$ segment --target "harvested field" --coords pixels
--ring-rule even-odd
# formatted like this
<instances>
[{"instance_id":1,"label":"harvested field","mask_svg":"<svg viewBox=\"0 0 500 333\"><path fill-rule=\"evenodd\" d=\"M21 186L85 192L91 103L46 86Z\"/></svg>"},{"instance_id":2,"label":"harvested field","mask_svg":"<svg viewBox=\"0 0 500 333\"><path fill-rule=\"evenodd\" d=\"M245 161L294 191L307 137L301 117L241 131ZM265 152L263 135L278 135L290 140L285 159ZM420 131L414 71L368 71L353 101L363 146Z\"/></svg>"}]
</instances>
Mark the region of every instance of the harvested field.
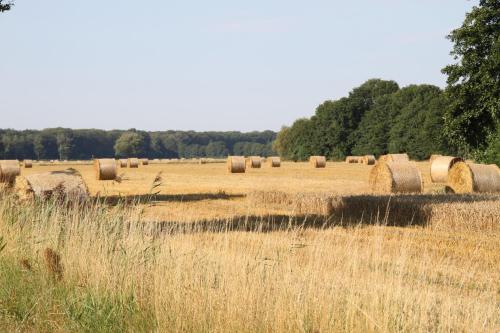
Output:
<instances>
[{"instance_id":1,"label":"harvested field","mask_svg":"<svg viewBox=\"0 0 500 333\"><path fill-rule=\"evenodd\" d=\"M500 194L445 194L445 185L431 183L429 162L415 163L423 177L423 194L371 195L367 180L373 165L332 162L319 172L312 172L309 163L281 162L281 168L248 168L244 174L229 174L222 163L196 164L160 163L134 169L121 169L120 181L97 181L92 164L39 166L22 170L22 177L71 167L80 172L93 198L87 205L59 206L49 202L19 202L6 193L0 201L0 234L6 243L0 265L0 300L13 294L24 295L18 299L33 299L26 311L32 331L53 331L80 318L71 312L99 314L131 326L133 331L211 331L216 326L220 332L250 331L373 332L427 331L440 332L458 331L495 332L500 328L498 301L500 221ZM22 282L38 275L47 276L39 291L26 291ZM73 287L57 301L57 293L46 285ZM13 317L0 326L7 331L19 327ZM113 314L100 307L103 298L112 304ZM10 271L17 272L14 279L7 278ZM72 306L68 309L60 309L67 302Z\"/></svg>"},{"instance_id":2,"label":"harvested field","mask_svg":"<svg viewBox=\"0 0 500 333\"><path fill-rule=\"evenodd\" d=\"M290 214L288 209L276 208L270 211L266 208L248 205L247 195L253 192L272 192L293 194L308 193L315 195L351 195L372 194L368 184L369 173L374 166L361 164L348 165L342 162L331 162L320 172L311 172L310 163L282 162L279 169L271 168L267 165L259 169L246 168L246 173L228 175L226 166L221 163L198 164L156 163L143 168L127 169L120 169L121 182L96 180L93 166L85 164L41 166L33 169L23 170L23 175L48 171L61 170L71 167L79 171L85 181L92 196L108 197L110 201L125 199L129 201L150 200L151 187L157 175L161 172L161 185L156 189L160 191L154 198L153 203L145 208L147 219L183 221L192 221L216 218L229 218L233 216L260 215L269 213ZM431 183L429 162L416 162L424 181L424 194L444 193L445 185Z\"/></svg>"}]
</instances>

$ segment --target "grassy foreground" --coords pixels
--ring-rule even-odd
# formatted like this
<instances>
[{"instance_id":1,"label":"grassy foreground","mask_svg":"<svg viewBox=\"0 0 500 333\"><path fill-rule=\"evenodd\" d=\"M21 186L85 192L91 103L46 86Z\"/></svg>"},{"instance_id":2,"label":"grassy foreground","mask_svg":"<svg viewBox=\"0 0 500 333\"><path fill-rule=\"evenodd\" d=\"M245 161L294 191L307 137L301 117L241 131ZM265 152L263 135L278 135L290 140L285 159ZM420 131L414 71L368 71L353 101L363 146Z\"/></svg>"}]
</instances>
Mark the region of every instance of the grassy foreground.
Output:
<instances>
[{"instance_id":1,"label":"grassy foreground","mask_svg":"<svg viewBox=\"0 0 500 333\"><path fill-rule=\"evenodd\" d=\"M149 331L286 332L292 331L313 332L341 331L348 332L442 332L457 331L494 332L500 330L500 255L499 251L500 225L495 219L499 209L498 201L480 201L477 216L470 223L485 227L468 228L456 223L457 206L443 206L451 214L441 213L438 228L432 225L397 227L358 224L347 227L312 223L284 224L281 228L262 232L266 217L250 226L250 232L222 230L212 232L196 227L180 232L173 229L159 231L151 222L143 221L141 207L120 205L110 206L98 203L70 207L51 203L19 204L13 197L4 196L0 203L0 331L55 332L145 332Z\"/></svg>"}]
</instances>

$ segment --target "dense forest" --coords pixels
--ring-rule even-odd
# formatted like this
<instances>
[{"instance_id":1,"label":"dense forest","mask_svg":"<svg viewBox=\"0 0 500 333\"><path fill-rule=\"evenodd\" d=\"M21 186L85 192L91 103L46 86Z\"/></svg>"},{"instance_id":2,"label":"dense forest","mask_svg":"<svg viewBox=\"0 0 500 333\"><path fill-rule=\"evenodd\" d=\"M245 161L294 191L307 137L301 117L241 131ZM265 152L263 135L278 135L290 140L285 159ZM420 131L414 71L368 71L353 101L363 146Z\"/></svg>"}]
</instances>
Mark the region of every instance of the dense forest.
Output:
<instances>
[{"instance_id":1,"label":"dense forest","mask_svg":"<svg viewBox=\"0 0 500 333\"><path fill-rule=\"evenodd\" d=\"M351 91L348 96L334 101L326 101L317 107L315 115L310 118L299 119L290 127L284 127L279 133L274 146L281 156L294 160L304 160L313 155L324 155L330 158L340 160L350 155L383 154L390 152L407 152L413 159L426 159L433 153L450 154L456 153L448 144L442 130L444 121L443 117L446 106L446 97L440 88L429 85L411 85L400 89L396 82L377 79L372 79Z\"/></svg>"},{"instance_id":2,"label":"dense forest","mask_svg":"<svg viewBox=\"0 0 500 333\"><path fill-rule=\"evenodd\" d=\"M96 157L130 157L167 158L218 157L225 157L230 154L239 155L255 155L268 156L273 154L272 145L277 133L270 131L242 133L238 132L204 132L182 131L147 132L133 129L125 131L116 130L108 131L93 129L85 129L77 130L62 128L54 128L39 131L29 130L20 131L12 130L0 130L0 159L27 159L48 160L55 159L66 160L89 159Z\"/></svg>"}]
</instances>

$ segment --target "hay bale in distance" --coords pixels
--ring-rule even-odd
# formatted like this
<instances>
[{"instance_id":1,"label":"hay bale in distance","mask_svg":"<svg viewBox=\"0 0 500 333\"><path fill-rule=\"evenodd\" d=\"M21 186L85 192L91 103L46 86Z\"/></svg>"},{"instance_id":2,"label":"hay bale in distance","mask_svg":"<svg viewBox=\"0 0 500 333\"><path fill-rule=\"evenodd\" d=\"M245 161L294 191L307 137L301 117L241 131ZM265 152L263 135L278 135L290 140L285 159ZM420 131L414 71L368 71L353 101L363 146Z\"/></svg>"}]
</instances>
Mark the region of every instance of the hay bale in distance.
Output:
<instances>
[{"instance_id":1,"label":"hay bale in distance","mask_svg":"<svg viewBox=\"0 0 500 333\"><path fill-rule=\"evenodd\" d=\"M458 157L448 156L435 156L431 163L430 171L431 177L432 182L437 183L446 183L448 178L448 173L451 167L456 163L462 161L462 159Z\"/></svg>"},{"instance_id":2,"label":"hay bale in distance","mask_svg":"<svg viewBox=\"0 0 500 333\"><path fill-rule=\"evenodd\" d=\"M32 168L33 164L33 161L28 159L25 159L23 162L24 168Z\"/></svg>"},{"instance_id":3,"label":"hay bale in distance","mask_svg":"<svg viewBox=\"0 0 500 333\"><path fill-rule=\"evenodd\" d=\"M243 156L229 156L227 160L227 167L229 172L232 173L245 173L246 166L245 159Z\"/></svg>"},{"instance_id":4,"label":"hay bale in distance","mask_svg":"<svg viewBox=\"0 0 500 333\"><path fill-rule=\"evenodd\" d=\"M372 168L369 178L369 185L373 192L380 193L421 193L423 188L422 176L415 163L413 162L380 162Z\"/></svg>"},{"instance_id":5,"label":"hay bale in distance","mask_svg":"<svg viewBox=\"0 0 500 333\"><path fill-rule=\"evenodd\" d=\"M405 153L401 153L403 154L389 154L380 156L379 161L384 162L409 162L409 156Z\"/></svg>"},{"instance_id":6,"label":"hay bale in distance","mask_svg":"<svg viewBox=\"0 0 500 333\"><path fill-rule=\"evenodd\" d=\"M362 157L362 163L368 165L374 165L376 161L376 159L374 155L366 155Z\"/></svg>"},{"instance_id":7,"label":"hay bale in distance","mask_svg":"<svg viewBox=\"0 0 500 333\"><path fill-rule=\"evenodd\" d=\"M309 161L313 168L325 168L326 166L326 157L324 156L311 156Z\"/></svg>"},{"instance_id":8,"label":"hay bale in distance","mask_svg":"<svg viewBox=\"0 0 500 333\"><path fill-rule=\"evenodd\" d=\"M94 162L94 167L96 175L96 179L99 180L112 180L116 179L117 173L117 169L116 160L114 159L95 159Z\"/></svg>"},{"instance_id":9,"label":"hay bale in distance","mask_svg":"<svg viewBox=\"0 0 500 333\"><path fill-rule=\"evenodd\" d=\"M138 168L139 166L139 159L137 158L129 158L128 161L128 167L131 168Z\"/></svg>"},{"instance_id":10,"label":"hay bale in distance","mask_svg":"<svg viewBox=\"0 0 500 333\"><path fill-rule=\"evenodd\" d=\"M126 159L120 159L118 165L122 168L126 168L128 163L128 160Z\"/></svg>"},{"instance_id":11,"label":"hay bale in distance","mask_svg":"<svg viewBox=\"0 0 500 333\"><path fill-rule=\"evenodd\" d=\"M460 160L452 166L448 174L448 186L456 193L471 193L476 192L483 193L492 192L490 193L500 192L500 172L498 166L494 165L476 164L473 163L469 164Z\"/></svg>"},{"instance_id":12,"label":"hay bale in distance","mask_svg":"<svg viewBox=\"0 0 500 333\"><path fill-rule=\"evenodd\" d=\"M29 175L25 177L18 177L15 186L16 192L21 199L33 199L37 198L43 200L51 198L62 199L66 199L70 201L83 201L89 198L89 193L86 185L80 174L75 169L68 169L63 171L55 171Z\"/></svg>"},{"instance_id":13,"label":"hay bale in distance","mask_svg":"<svg viewBox=\"0 0 500 333\"><path fill-rule=\"evenodd\" d=\"M281 158L278 156L271 156L273 157L268 157L267 160L271 168L277 168L281 166Z\"/></svg>"},{"instance_id":14,"label":"hay bale in distance","mask_svg":"<svg viewBox=\"0 0 500 333\"><path fill-rule=\"evenodd\" d=\"M7 183L11 184L14 183L16 177L20 175L21 171L18 160L1 160L0 163L0 183Z\"/></svg>"},{"instance_id":15,"label":"hay bale in distance","mask_svg":"<svg viewBox=\"0 0 500 333\"><path fill-rule=\"evenodd\" d=\"M250 156L248 160L249 166L252 168L261 168L261 162L262 160L260 156Z\"/></svg>"},{"instance_id":16,"label":"hay bale in distance","mask_svg":"<svg viewBox=\"0 0 500 333\"><path fill-rule=\"evenodd\" d=\"M354 163L360 163L360 156L347 156L345 162L349 164Z\"/></svg>"},{"instance_id":17,"label":"hay bale in distance","mask_svg":"<svg viewBox=\"0 0 500 333\"><path fill-rule=\"evenodd\" d=\"M142 158L141 161L142 165L144 166L149 165L149 160L146 158Z\"/></svg>"}]
</instances>

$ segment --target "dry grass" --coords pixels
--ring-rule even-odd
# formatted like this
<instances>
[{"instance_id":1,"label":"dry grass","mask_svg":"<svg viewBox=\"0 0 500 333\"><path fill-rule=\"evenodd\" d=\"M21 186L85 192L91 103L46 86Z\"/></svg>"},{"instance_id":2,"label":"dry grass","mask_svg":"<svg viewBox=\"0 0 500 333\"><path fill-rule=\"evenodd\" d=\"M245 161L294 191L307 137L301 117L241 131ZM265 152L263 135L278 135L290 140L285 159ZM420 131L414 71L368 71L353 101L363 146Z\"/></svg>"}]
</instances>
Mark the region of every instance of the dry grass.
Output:
<instances>
[{"instance_id":1,"label":"dry grass","mask_svg":"<svg viewBox=\"0 0 500 333\"><path fill-rule=\"evenodd\" d=\"M188 166L152 164L144 168L127 170L122 183L94 180L92 166L77 165L92 194L107 194L135 199L153 198L146 203L126 204L110 200L72 207L56 205L50 202L20 205L9 195L0 200L0 233L6 244L1 255L19 262L27 260L31 269L23 271L24 277L45 271L44 248L56 249L63 278L59 285L74 286L97 295L113 295L124 304L114 308L115 312L125 308L150 313L149 321L128 330L136 331L152 326L156 331L281 332L299 331L308 332L446 332L453 331L494 332L500 329L500 310L498 306L500 271L500 254L498 247L500 232L498 196L460 196L439 194L445 187L430 183L429 163L417 163L424 179L424 196L367 196L367 180L371 166L329 163L325 169L311 169L308 163L284 163L281 168L248 169L245 175L228 175L224 165L210 164ZM41 317L42 305L37 302L28 314L31 330L66 331L64 322L81 320L60 308ZM26 328L13 319L10 331ZM0 329L2 318L4 303L0 300ZM38 171L36 166L22 173ZM51 165L42 171L54 170Z\"/></svg>"}]
</instances>

